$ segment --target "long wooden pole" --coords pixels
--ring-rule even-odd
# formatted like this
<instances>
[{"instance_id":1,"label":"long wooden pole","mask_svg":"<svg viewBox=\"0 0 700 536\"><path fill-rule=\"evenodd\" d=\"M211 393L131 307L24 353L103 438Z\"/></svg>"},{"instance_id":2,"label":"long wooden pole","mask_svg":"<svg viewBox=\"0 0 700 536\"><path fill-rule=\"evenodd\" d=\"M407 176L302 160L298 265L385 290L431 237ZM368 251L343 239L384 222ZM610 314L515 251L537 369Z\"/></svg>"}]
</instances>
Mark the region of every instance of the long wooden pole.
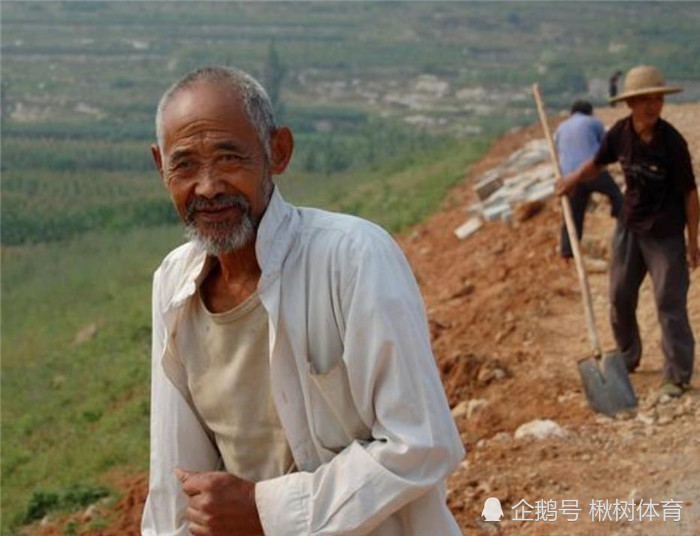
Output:
<instances>
[{"instance_id":1,"label":"long wooden pole","mask_svg":"<svg viewBox=\"0 0 700 536\"><path fill-rule=\"evenodd\" d=\"M561 202L567 231L573 252L583 298L584 312L590 339L595 357L600 358L602 354L596 327L589 284L577 234L570 203L568 196L562 195ZM555 148L548 124L543 102L540 93L538 84L533 84L532 90L537 105L539 116L547 141L557 180L563 179L557 152Z\"/></svg>"}]
</instances>

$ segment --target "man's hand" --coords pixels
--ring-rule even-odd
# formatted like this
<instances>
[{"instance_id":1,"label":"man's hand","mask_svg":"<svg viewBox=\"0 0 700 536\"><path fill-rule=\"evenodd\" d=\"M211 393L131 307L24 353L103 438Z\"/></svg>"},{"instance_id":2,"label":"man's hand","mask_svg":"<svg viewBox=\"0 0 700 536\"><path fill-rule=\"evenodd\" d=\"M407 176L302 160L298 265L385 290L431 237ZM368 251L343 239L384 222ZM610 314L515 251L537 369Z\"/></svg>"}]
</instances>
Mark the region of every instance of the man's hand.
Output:
<instances>
[{"instance_id":1,"label":"man's hand","mask_svg":"<svg viewBox=\"0 0 700 536\"><path fill-rule=\"evenodd\" d=\"M594 157L585 162L576 170L556 182L555 189L555 193L560 197L573 191L578 184L586 181L591 180L600 174L604 168L596 166L594 162Z\"/></svg>"},{"instance_id":2,"label":"man's hand","mask_svg":"<svg viewBox=\"0 0 700 536\"><path fill-rule=\"evenodd\" d=\"M576 185L576 181L572 173L558 180L555 185L555 193L560 197L564 195L568 194L573 191Z\"/></svg>"},{"instance_id":3,"label":"man's hand","mask_svg":"<svg viewBox=\"0 0 700 536\"><path fill-rule=\"evenodd\" d=\"M697 241L693 241L691 240L688 245L688 263L691 270L695 269L700 263L700 252Z\"/></svg>"},{"instance_id":4,"label":"man's hand","mask_svg":"<svg viewBox=\"0 0 700 536\"><path fill-rule=\"evenodd\" d=\"M244 480L225 472L195 472L176 468L175 475L182 484L183 490L188 497L188 507L186 516L190 524L189 529L192 536L237 536L262 535L263 533L255 502L254 483Z\"/></svg>"}]
</instances>

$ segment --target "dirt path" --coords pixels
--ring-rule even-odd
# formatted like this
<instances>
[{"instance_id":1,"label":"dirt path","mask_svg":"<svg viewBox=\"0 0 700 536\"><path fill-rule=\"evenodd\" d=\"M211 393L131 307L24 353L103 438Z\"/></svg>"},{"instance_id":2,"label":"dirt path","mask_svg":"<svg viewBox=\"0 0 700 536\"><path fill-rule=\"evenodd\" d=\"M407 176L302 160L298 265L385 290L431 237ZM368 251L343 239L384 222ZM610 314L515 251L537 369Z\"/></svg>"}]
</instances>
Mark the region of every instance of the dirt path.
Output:
<instances>
[{"instance_id":1,"label":"dirt path","mask_svg":"<svg viewBox=\"0 0 700 536\"><path fill-rule=\"evenodd\" d=\"M450 232L467 217L465 209L474 198L468 180L451 195L451 206L402 240L423 288L431 320L435 351L453 407L463 400L475 400L471 416L457 418L469 454L461 470L450 480L450 504L467 534L700 534L700 395L697 377L686 399L659 404L655 392L661 380L662 357L655 309L648 279L642 288L638 316L646 351L639 371L630 378L642 403L639 410L613 419L597 416L587 409L574 361L590 353L574 269L565 267L556 254L559 214L556 201L550 200L543 212L515 227L493 223L461 243ZM591 521L590 502L607 500L656 502L661 521L639 521L638 510L633 521ZM583 249L590 257L607 260L613 225L606 199L596 198L599 202L587 219ZM695 174L700 176L700 105L668 106L665 115L687 138L694 156ZM529 139L543 135L534 127L506 135L472 171L472 178L494 166ZM608 322L607 273L590 274L595 310L604 348L615 348ZM553 419L568 433L564 438L537 440L512 438L517 426L535 419ZM557 521L514 521L513 507L522 499L534 508L532 513L521 517L536 517L537 501L557 501L547 512L550 520L556 510ZM700 270L693 274L689 299L691 322L696 334L700 332ZM500 498L505 516L501 524L479 522L486 497ZM562 500L576 500L581 511L575 523L562 515ZM599 115L608 125L625 114L623 109L601 111ZM673 500L683 501L678 522L673 521Z\"/></svg>"},{"instance_id":2,"label":"dirt path","mask_svg":"<svg viewBox=\"0 0 700 536\"><path fill-rule=\"evenodd\" d=\"M451 231L468 218L466 208L473 200L472 179L499 163L528 140L543 137L538 128L532 127L506 134L472 170L464 182L454 190L443 211L399 238L418 277L428 307L433 345L452 407L471 400L470 412L456 419L469 454L460 469L449 481L449 503L466 534L585 535L700 535L700 384L696 376L690 394L679 401L660 403L653 394L661 380L662 361L655 310L648 280L642 289L638 316L646 351L639 371L630 378L642 403L639 409L610 420L588 411L574 361L590 353L574 269L563 265L556 252L560 216L555 199L548 201L542 213L514 227L494 222L460 243ZM140 475L121 482L127 493L112 514L117 518L111 527L80 533L107 536L138 534L138 522L145 494L145 477ZM587 217L584 251L591 257L607 260L613 224L605 202L600 202ZM634 521L591 521L590 502L603 501L654 501L659 517L650 522L644 508L634 511ZM696 173L700 177L700 105L667 106L665 116L687 137L693 154ZM592 293L604 348L614 347L607 320L607 274L591 273ZM564 437L541 439L514 439L513 432L522 424L536 419L552 419L565 430ZM689 299L691 320L695 333L700 333L700 270L693 274ZM514 521L513 506L524 499L534 510L523 515L534 518L537 501L557 501L542 504L541 516L557 521ZM506 517L499 523L485 523L479 519L487 497L499 498ZM608 124L625 113L619 109L599 111L599 116ZM61 527L55 524L36 529L36 534L61 534ZM578 519L561 509L577 500ZM674 511L672 500L682 501L682 506Z\"/></svg>"}]
</instances>

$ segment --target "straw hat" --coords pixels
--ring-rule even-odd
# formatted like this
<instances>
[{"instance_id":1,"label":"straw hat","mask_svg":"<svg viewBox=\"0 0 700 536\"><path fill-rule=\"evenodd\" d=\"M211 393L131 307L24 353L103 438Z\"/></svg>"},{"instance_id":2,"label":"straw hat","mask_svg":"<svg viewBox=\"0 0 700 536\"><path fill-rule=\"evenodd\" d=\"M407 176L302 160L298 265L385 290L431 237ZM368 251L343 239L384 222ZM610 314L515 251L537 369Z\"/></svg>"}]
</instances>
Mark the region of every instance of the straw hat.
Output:
<instances>
[{"instance_id":1,"label":"straw hat","mask_svg":"<svg viewBox=\"0 0 700 536\"><path fill-rule=\"evenodd\" d=\"M610 102L617 102L635 96L660 93L667 94L682 92L682 88L666 86L664 77L661 73L655 66L647 65L640 65L629 70L625 78L624 85L624 92L609 99Z\"/></svg>"}]
</instances>

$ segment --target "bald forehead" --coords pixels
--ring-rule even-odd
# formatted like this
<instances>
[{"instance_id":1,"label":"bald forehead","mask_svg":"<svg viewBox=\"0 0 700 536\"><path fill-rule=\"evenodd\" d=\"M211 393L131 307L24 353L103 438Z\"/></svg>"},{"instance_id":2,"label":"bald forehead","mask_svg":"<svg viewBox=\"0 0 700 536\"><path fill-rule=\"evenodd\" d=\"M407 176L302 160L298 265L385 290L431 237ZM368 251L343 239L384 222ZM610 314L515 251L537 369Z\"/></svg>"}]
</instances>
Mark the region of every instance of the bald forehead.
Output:
<instances>
[{"instance_id":1,"label":"bald forehead","mask_svg":"<svg viewBox=\"0 0 700 536\"><path fill-rule=\"evenodd\" d=\"M174 94L164 109L163 118L164 122L175 117L185 114L197 113L205 115L222 114L227 116L245 114L245 105L239 89L223 82L199 81L181 89Z\"/></svg>"},{"instance_id":2,"label":"bald forehead","mask_svg":"<svg viewBox=\"0 0 700 536\"><path fill-rule=\"evenodd\" d=\"M257 143L259 139L257 132L247 113L239 91L235 88L209 82L200 82L182 89L174 95L164 110L162 119L163 139L163 148L166 152L174 146L193 138L206 136L225 137L234 135L242 142Z\"/></svg>"}]
</instances>

